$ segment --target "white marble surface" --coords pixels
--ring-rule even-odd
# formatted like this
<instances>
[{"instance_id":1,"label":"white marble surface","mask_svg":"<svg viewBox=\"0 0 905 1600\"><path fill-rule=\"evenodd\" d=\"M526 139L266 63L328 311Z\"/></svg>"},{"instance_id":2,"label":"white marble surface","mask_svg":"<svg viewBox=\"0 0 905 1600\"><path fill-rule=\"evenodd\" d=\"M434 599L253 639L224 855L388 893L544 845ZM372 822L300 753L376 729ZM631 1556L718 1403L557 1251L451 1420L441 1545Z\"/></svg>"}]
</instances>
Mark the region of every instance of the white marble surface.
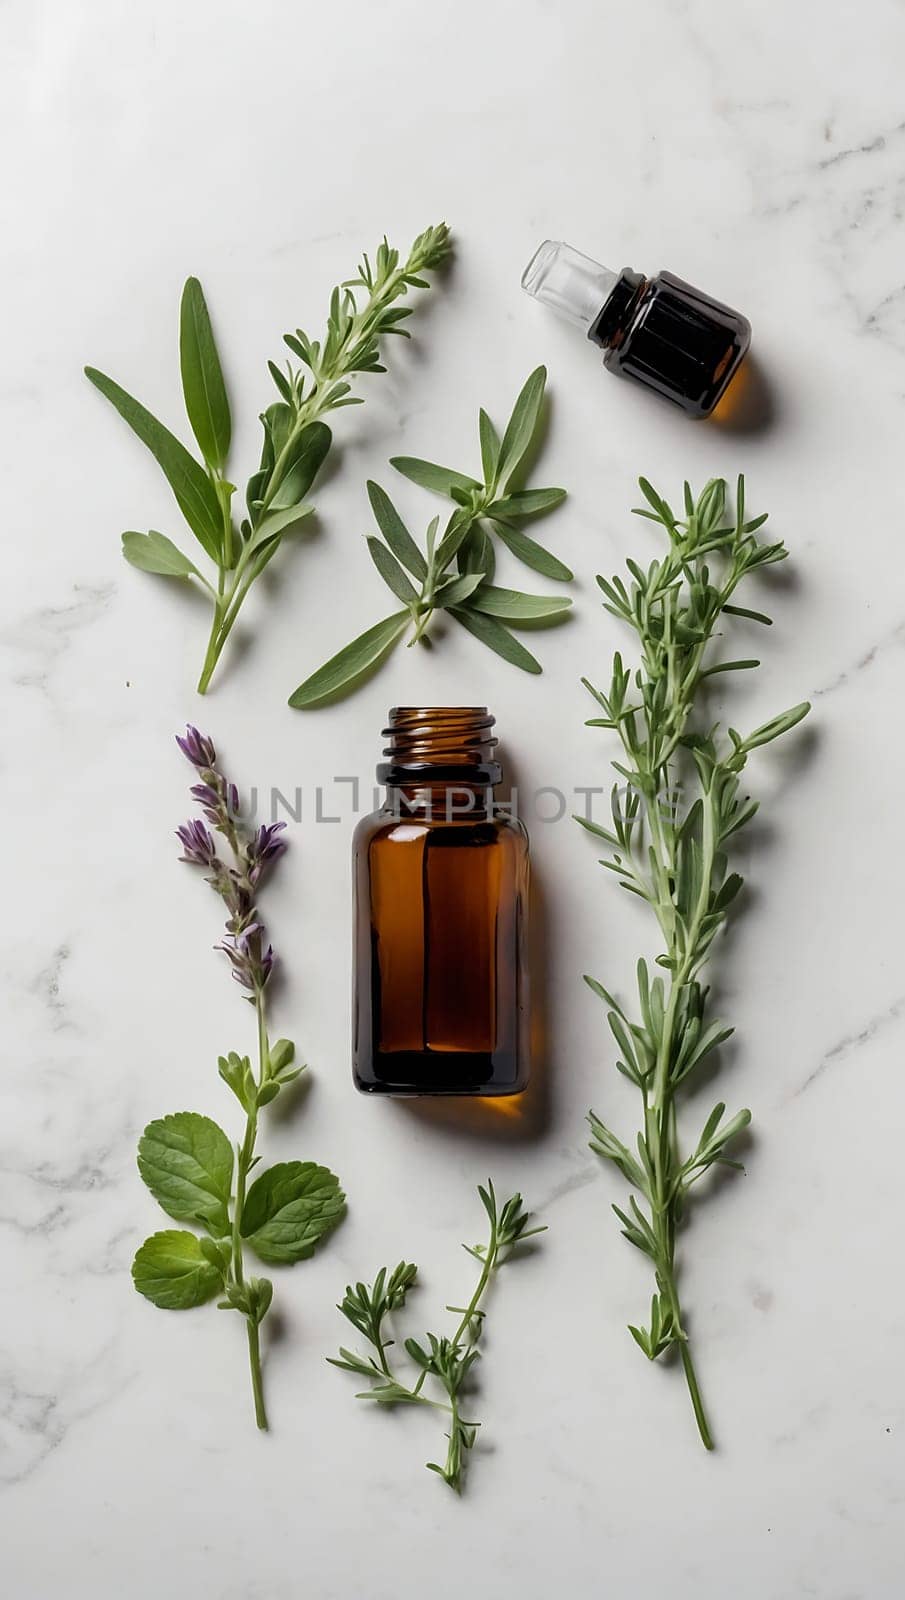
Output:
<instances>
[{"instance_id":1,"label":"white marble surface","mask_svg":"<svg viewBox=\"0 0 905 1600\"><path fill-rule=\"evenodd\" d=\"M393 1600L610 1595L888 1600L901 1593L905 1447L900 1130L905 1114L905 983L900 964L905 383L903 6L895 3L730 6L711 0L606 7L586 0L364 4L6 0L0 10L4 177L2 421L5 450L5 579L0 592L5 843L0 1096L0 1524L4 1592L13 1600L211 1595L226 1600ZM597 1005L578 980L586 967L622 984L645 932L573 825L533 826L546 929L546 1108L538 1123L466 1122L355 1097L348 1077L349 823L315 826L312 790L341 773L371 778L385 708L394 701L490 700L523 785L605 782L607 738L584 729L580 674L602 675L619 631L594 600L593 574L650 545L628 512L639 471L665 488L739 470L794 552L794 580L773 589L764 670L731 700L743 725L809 693L816 705L808 753L764 753L752 776L767 804L768 834L741 853L755 892L718 962L725 1007L740 1030L720 1088L757 1119L746 1172L696 1215L687 1250L686 1296L720 1451L699 1449L677 1373L647 1367L623 1329L647 1298L647 1276L608 1213L621 1187L585 1150L582 1116L591 1102L630 1125ZM188 717L209 728L243 783L305 787L309 810L266 907L289 976L276 1011L313 1066L312 1090L297 1115L264 1133L270 1157L314 1154L342 1172L352 1201L348 1221L320 1257L277 1279L285 1335L266 1352L273 1435L251 1427L240 1326L208 1309L167 1319L133 1294L127 1272L134 1244L158 1222L134 1169L135 1136L147 1118L187 1104L229 1118L213 1056L246 1040L248 1019L211 952L218 909L174 854L188 776L170 740ZM400 243L443 214L457 230L459 260L361 409L340 414L341 468L319 491L317 534L281 559L272 597L249 604L246 640L206 704L192 694L203 619L118 558L122 527L178 528L166 487L80 375L85 360L109 369L167 417L176 416L175 313L183 277L201 275L217 320L238 405L237 470L248 472L277 335L299 322L316 329L330 286L385 229ZM404 652L346 706L308 720L285 709L286 692L384 602L358 542L367 522L362 484L399 448L462 462L479 402L500 411L539 358L549 364L554 413L542 476L573 491L554 538L581 577L575 623L539 639L546 674L528 681L461 636L419 663ZM418 1321L466 1289L476 1181L520 1187L551 1226L542 1251L503 1282L492 1307L481 1409L486 1435L461 1504L423 1469L437 1436L420 1415L367 1415L323 1360L344 1332L334 1302L345 1280L405 1251L424 1267ZM615 266L670 267L748 311L772 402L768 424L747 434L695 425L602 374L590 348L519 294L520 266L543 236L565 237Z\"/></svg>"}]
</instances>

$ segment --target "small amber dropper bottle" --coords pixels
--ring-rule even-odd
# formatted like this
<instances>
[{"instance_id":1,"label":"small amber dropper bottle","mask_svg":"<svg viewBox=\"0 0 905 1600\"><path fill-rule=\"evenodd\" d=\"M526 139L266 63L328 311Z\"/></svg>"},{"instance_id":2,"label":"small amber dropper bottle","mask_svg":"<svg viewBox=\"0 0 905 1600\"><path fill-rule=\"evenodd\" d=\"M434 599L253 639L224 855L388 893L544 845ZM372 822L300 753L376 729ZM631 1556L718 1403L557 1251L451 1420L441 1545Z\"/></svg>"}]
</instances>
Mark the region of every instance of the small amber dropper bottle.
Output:
<instances>
[{"instance_id":1,"label":"small amber dropper bottle","mask_svg":"<svg viewBox=\"0 0 905 1600\"><path fill-rule=\"evenodd\" d=\"M353 1077L360 1091L394 1095L511 1095L526 1087L529 1066L528 1007L525 936L528 884L528 839L522 823L494 807L493 786L502 778L487 707L398 707L390 712L384 761L376 773L388 792L382 809L357 824L353 846L355 905Z\"/></svg>"},{"instance_id":2,"label":"small amber dropper bottle","mask_svg":"<svg viewBox=\"0 0 905 1600\"><path fill-rule=\"evenodd\" d=\"M562 242L545 241L538 249L522 276L522 288L584 331L590 340L604 350L604 364L609 370L651 388L693 417L708 417L722 397L750 346L751 328L747 318L666 271L649 278L627 268L616 274Z\"/></svg>"}]
</instances>

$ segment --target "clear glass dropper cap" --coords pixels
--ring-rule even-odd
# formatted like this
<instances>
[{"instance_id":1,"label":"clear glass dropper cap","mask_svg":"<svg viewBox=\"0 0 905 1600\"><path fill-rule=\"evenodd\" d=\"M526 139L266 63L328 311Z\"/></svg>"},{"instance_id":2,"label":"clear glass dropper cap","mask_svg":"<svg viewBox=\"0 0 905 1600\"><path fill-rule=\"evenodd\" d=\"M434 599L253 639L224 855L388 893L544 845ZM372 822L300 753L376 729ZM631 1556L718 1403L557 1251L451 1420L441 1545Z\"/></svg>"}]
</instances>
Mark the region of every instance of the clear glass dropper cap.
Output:
<instances>
[{"instance_id":1,"label":"clear glass dropper cap","mask_svg":"<svg viewBox=\"0 0 905 1600\"><path fill-rule=\"evenodd\" d=\"M618 274L592 260L564 242L547 240L540 245L522 275L521 284L525 291L587 333L598 317L618 278Z\"/></svg>"}]
</instances>

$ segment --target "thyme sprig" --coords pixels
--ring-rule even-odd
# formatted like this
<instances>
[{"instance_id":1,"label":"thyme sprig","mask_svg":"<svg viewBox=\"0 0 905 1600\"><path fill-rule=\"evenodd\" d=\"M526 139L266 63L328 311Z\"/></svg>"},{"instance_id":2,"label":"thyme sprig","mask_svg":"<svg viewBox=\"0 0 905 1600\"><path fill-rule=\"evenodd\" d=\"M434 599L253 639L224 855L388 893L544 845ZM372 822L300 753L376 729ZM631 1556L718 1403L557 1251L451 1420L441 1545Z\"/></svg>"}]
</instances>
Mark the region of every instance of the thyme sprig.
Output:
<instances>
[{"instance_id":1,"label":"thyme sprig","mask_svg":"<svg viewBox=\"0 0 905 1600\"><path fill-rule=\"evenodd\" d=\"M648 506L637 511L667 534L668 551L646 568L628 559L629 582L598 577L608 611L635 631L641 647L640 665L633 672L616 652L608 691L599 691L583 680L603 713L587 724L617 732L625 759L612 763L623 784L612 789L612 829L580 816L576 820L608 845L612 854L603 862L627 891L647 902L655 916L664 948L655 960L665 975L652 975L644 959L637 962L638 1019L593 977L584 980L603 1001L620 1056L615 1065L642 1093L642 1123L634 1151L591 1111L591 1149L616 1166L634 1189L627 1211L613 1206L626 1239L650 1259L656 1279L649 1324L628 1330L650 1361L678 1346L701 1438L708 1449L714 1443L701 1398L679 1294L676 1248L688 1192L714 1166L739 1167L726 1151L752 1118L747 1108L727 1117L724 1102L717 1103L690 1149L679 1139L678 1104L691 1075L734 1031L710 1016L701 971L744 880L728 869L727 844L757 811L757 802L740 792L740 775L751 752L791 730L810 710L803 702L745 735L705 720L702 693L713 674L757 668L756 659L713 661L709 652L723 618L738 617L767 626L771 619L732 600L744 578L787 557L783 543L760 543L755 536L767 517L746 520L744 480L739 477L734 518L727 519L725 481L711 480L696 500L685 484L683 518L643 479L639 482Z\"/></svg>"},{"instance_id":2,"label":"thyme sprig","mask_svg":"<svg viewBox=\"0 0 905 1600\"><path fill-rule=\"evenodd\" d=\"M480 1357L479 1344L486 1315L481 1303L496 1271L520 1243L546 1229L528 1226L532 1215L524 1210L520 1194L515 1194L499 1207L492 1181L477 1189L489 1222L488 1243L462 1246L480 1263L481 1271L473 1294L466 1307L446 1306L460 1318L452 1337L427 1333L422 1341L406 1338L403 1346L419 1372L413 1383L406 1382L391 1364L388 1353L394 1343L386 1325L388 1318L405 1305L407 1294L416 1281L418 1268L402 1260L391 1272L383 1266L370 1286L362 1282L348 1286L339 1309L371 1346L373 1354L366 1357L342 1346L337 1358L327 1358L332 1365L370 1379L371 1387L355 1396L382 1406L407 1405L426 1406L445 1412L449 1420L448 1447L444 1464L427 1463L456 1493L461 1490L465 1461L475 1442L479 1422L467 1419L462 1410L471 1372ZM441 1401L422 1391L428 1378L447 1398Z\"/></svg>"},{"instance_id":3,"label":"thyme sprig","mask_svg":"<svg viewBox=\"0 0 905 1600\"><path fill-rule=\"evenodd\" d=\"M264 436L259 466L247 483L245 516L236 523L231 504L236 487L226 476L232 429L229 399L204 294L197 278L187 279L180 308L180 365L186 412L203 460L201 464L161 422L113 380L93 367L85 368L87 377L112 404L154 456L171 486L186 523L215 569L209 577L163 533L130 531L123 535L123 555L132 565L151 573L185 580L202 587L214 610L198 691L205 693L247 595L290 531L315 509L305 499L331 447L332 433L323 418L339 408L362 403L350 380L360 374L381 372L380 340L390 334L410 337L401 325L413 308L396 303L412 288L428 288L422 273L440 266L450 252L449 228L443 223L417 236L405 260L383 239L372 263L365 254L355 276L333 289L324 341L312 340L301 328L284 335L284 343L302 365L267 363L278 397L261 415Z\"/></svg>"}]
</instances>

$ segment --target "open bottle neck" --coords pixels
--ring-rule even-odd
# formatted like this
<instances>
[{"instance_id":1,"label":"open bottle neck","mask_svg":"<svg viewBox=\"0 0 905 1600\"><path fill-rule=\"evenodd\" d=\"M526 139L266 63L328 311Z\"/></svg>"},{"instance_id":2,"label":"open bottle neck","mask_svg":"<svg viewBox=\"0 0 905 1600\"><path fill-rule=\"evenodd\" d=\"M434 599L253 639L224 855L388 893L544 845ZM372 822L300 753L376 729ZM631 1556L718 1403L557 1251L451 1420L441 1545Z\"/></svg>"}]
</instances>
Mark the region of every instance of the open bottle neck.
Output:
<instances>
[{"instance_id":1,"label":"open bottle neck","mask_svg":"<svg viewBox=\"0 0 905 1600\"><path fill-rule=\"evenodd\" d=\"M378 781L392 787L419 789L458 785L472 789L488 789L501 780L501 768L495 756L497 740L492 731L495 720L485 707L396 707L391 710L388 725L383 731L387 741L383 752L386 759L377 768Z\"/></svg>"}]
</instances>

